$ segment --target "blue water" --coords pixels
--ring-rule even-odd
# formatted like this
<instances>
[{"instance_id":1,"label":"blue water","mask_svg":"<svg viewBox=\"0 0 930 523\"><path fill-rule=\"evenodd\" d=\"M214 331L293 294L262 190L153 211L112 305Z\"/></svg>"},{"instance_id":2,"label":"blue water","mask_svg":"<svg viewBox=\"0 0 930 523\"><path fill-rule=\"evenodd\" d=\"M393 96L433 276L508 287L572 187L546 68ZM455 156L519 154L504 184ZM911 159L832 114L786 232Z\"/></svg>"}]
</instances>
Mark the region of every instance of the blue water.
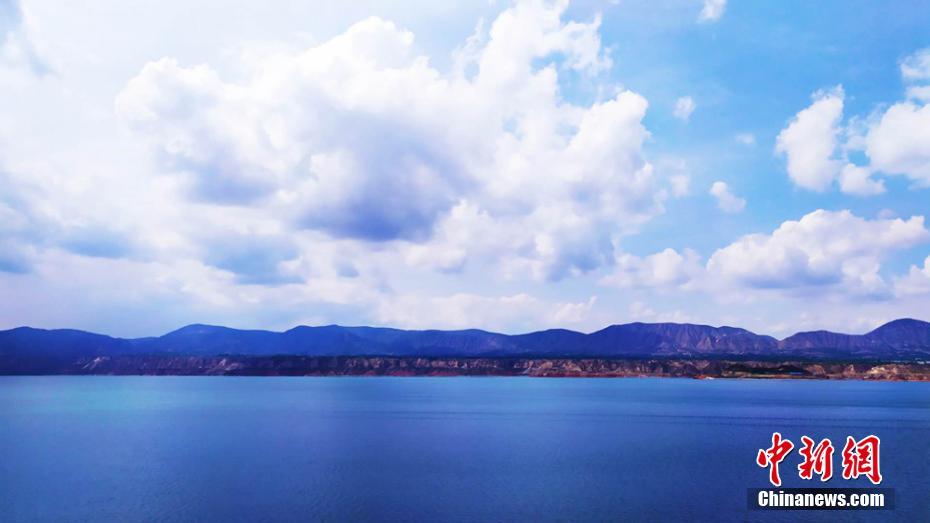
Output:
<instances>
[{"instance_id":1,"label":"blue water","mask_svg":"<svg viewBox=\"0 0 930 523\"><path fill-rule=\"evenodd\" d=\"M866 520L927 521L930 517L930 384L906 383L653 379L109 377L0 377L0 521L400 521L699 520L725 521ZM882 438L883 487L896 488L897 508L894 512L762 512L746 510L746 488L766 486L766 471L753 464L757 449L768 445L775 429L798 444L801 434L833 438L838 457L846 434L860 437L873 433ZM787 486L804 486L794 470L799 456L795 452L781 467ZM827 486L869 486L835 478Z\"/></svg>"}]
</instances>

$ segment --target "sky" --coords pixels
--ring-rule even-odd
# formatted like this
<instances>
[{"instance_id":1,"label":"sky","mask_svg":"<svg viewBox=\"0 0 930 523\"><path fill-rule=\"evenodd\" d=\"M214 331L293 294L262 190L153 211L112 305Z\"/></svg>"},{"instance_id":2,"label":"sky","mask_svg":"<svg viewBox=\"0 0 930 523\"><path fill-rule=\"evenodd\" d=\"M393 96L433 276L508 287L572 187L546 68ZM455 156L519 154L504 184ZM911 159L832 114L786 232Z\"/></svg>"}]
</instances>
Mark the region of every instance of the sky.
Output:
<instances>
[{"instance_id":1,"label":"sky","mask_svg":"<svg viewBox=\"0 0 930 523\"><path fill-rule=\"evenodd\" d=\"M519 1L239 2L0 0L0 327L78 328L122 336L154 336L193 322L281 330L302 324L380 325L407 328L480 328L511 333L558 327L590 332L615 323L671 321L739 326L778 337L820 328L861 334L895 317L930 317L930 1L868 2L858 0L753 2L718 0Z\"/></svg>"}]
</instances>

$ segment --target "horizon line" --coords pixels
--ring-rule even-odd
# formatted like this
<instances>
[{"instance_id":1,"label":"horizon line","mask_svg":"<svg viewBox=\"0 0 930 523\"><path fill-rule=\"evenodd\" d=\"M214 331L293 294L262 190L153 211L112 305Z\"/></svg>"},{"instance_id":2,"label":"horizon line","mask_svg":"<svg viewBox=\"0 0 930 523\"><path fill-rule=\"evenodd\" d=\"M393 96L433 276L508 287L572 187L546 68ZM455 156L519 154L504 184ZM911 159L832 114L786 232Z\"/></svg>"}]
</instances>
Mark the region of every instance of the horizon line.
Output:
<instances>
[{"instance_id":1,"label":"horizon line","mask_svg":"<svg viewBox=\"0 0 930 523\"><path fill-rule=\"evenodd\" d=\"M566 331L587 336L614 327L619 327L633 325L670 325L704 327L716 329L739 329L754 335L773 338L778 341L782 341L799 334L823 332L848 336L863 336L892 323L904 321L912 321L930 324L930 321L920 319L913 317L900 317L885 322L861 334L854 334L823 329L817 329L796 331L782 338L768 334L763 334L741 327L729 325L722 325L718 326L701 323L679 322L651 322L637 321L622 323L614 323L589 332L579 331L562 327L553 327L517 333L508 333L474 327L444 329L440 328L406 328L387 326L363 325L343 325L335 323L320 325L299 324L284 330L277 330L257 328L242 328L206 323L190 323L159 335L139 336L116 336L95 331L69 327L48 328L25 325L0 329L0 333L23 329L30 329L44 331L73 331L110 337L114 339L131 340L137 340L151 338L158 338L192 327L211 327L243 332L262 332L274 334L283 334L299 328L319 328L334 327L350 329L355 328L363 328L393 330L409 332L455 332L478 331L490 334L512 337L527 335L550 331Z\"/></svg>"}]
</instances>

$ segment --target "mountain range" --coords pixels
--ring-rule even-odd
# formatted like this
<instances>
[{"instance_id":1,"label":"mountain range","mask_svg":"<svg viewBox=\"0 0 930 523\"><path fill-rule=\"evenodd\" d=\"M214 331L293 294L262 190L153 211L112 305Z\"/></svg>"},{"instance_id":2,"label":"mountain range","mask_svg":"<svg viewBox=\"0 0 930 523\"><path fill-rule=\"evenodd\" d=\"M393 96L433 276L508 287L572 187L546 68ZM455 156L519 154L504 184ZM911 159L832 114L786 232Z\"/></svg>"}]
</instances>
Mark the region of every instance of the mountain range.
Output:
<instances>
[{"instance_id":1,"label":"mountain range","mask_svg":"<svg viewBox=\"0 0 930 523\"><path fill-rule=\"evenodd\" d=\"M898 319L865 334L853 335L823 331L801 332L781 340L739 328L675 323L632 323L613 326L588 334L562 329L554 329L516 335L510 335L478 330L404 330L391 328L330 326L301 326L282 332L237 329L199 324L190 325L158 337L127 339L69 329L49 330L22 327L0 332L0 361L63 361L104 356L213 356L226 355L249 356L361 356L526 358L645 358L710 359L762 359L916 361L930 359L930 323L913 319Z\"/></svg>"}]
</instances>

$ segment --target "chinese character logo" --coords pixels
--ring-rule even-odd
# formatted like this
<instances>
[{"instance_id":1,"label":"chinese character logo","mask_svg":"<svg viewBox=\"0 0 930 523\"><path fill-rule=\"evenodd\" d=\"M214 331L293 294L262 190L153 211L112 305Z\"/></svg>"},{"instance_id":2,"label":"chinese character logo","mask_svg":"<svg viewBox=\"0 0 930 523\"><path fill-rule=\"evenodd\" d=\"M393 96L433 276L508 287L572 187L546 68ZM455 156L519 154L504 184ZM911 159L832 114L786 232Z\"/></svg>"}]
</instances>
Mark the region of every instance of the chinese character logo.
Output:
<instances>
[{"instance_id":1,"label":"chinese character logo","mask_svg":"<svg viewBox=\"0 0 930 523\"><path fill-rule=\"evenodd\" d=\"M832 458L833 460L834 447L829 439L824 439L814 448L814 440L806 436L802 436L801 440L803 445L799 451L805 460L798 467L800 478L808 480L812 479L814 473L818 474L823 482L827 481L833 476Z\"/></svg>"},{"instance_id":2,"label":"chinese character logo","mask_svg":"<svg viewBox=\"0 0 930 523\"><path fill-rule=\"evenodd\" d=\"M880 441L878 437L871 435L857 441L852 437L848 435L842 454L843 469L842 474L844 479L854 479L862 475L866 476L873 484L879 484L882 480L879 464L879 453Z\"/></svg>"},{"instance_id":3,"label":"chinese character logo","mask_svg":"<svg viewBox=\"0 0 930 523\"><path fill-rule=\"evenodd\" d=\"M794 444L790 440L782 439L781 433L775 432L772 436L772 446L767 449L760 449L757 455L756 462L761 468L769 467L770 482L776 486L781 486L781 481L779 471L779 465L790 452L794 448Z\"/></svg>"},{"instance_id":4,"label":"chinese character logo","mask_svg":"<svg viewBox=\"0 0 930 523\"><path fill-rule=\"evenodd\" d=\"M848 435L842 453L842 478L848 480L864 476L874 484L879 484L883 480L880 470L880 439L873 434L858 440ZM797 467L800 479L811 480L816 473L822 482L830 480L833 476L833 463L834 447L830 439L825 438L815 445L815 440L807 436L802 436L799 452L803 460ZM771 446L766 449L759 449L756 458L757 465L763 468L769 467L769 481L776 487L781 486L781 479L778 466L794 450L794 443L777 432L773 432Z\"/></svg>"}]
</instances>

